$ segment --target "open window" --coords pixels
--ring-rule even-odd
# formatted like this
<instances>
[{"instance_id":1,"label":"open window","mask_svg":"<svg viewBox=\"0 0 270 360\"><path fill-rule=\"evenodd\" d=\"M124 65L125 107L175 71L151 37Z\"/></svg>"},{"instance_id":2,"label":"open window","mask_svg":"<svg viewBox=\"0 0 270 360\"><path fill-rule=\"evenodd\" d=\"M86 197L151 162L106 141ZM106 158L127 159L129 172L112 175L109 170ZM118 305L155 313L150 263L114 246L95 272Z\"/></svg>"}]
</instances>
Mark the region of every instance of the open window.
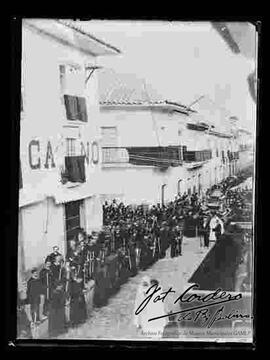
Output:
<instances>
[{"instance_id":1,"label":"open window","mask_svg":"<svg viewBox=\"0 0 270 360\"><path fill-rule=\"evenodd\" d=\"M65 107L67 121L73 121L88 122L87 107L86 99L85 94L85 73L82 68L78 65L70 64L62 64L59 66L60 80L61 95L63 98L63 103Z\"/></svg>"},{"instance_id":2,"label":"open window","mask_svg":"<svg viewBox=\"0 0 270 360\"><path fill-rule=\"evenodd\" d=\"M77 96L67 95L65 93L64 97L64 101L66 112L66 114L67 120L74 121L79 121L86 122L88 121L87 112L86 99L82 97Z\"/></svg>"},{"instance_id":3,"label":"open window","mask_svg":"<svg viewBox=\"0 0 270 360\"><path fill-rule=\"evenodd\" d=\"M75 138L66 138L66 147L65 166L64 171L62 175L62 183L72 182L73 183L82 183L86 181L85 164L85 155L79 155L78 151L77 150L77 139Z\"/></svg>"}]
</instances>

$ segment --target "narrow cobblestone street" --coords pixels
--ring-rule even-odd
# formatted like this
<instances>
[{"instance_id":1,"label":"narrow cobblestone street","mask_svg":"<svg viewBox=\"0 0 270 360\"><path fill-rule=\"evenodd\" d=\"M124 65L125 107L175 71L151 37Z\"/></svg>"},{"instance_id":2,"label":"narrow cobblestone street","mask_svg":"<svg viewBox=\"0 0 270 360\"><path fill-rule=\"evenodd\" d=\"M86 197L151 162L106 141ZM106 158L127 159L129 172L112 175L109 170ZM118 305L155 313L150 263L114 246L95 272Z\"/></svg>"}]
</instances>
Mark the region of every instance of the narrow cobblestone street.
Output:
<instances>
[{"instance_id":1,"label":"narrow cobblestone street","mask_svg":"<svg viewBox=\"0 0 270 360\"><path fill-rule=\"evenodd\" d=\"M167 290L171 286L178 294L182 291L188 280L193 273L197 268L211 247L211 242L208 250L200 247L200 238L184 238L183 245L183 255L173 259L169 257L169 248L165 259L160 260L151 267L145 271L141 271L134 277L129 279L127 283L123 285L117 294L110 299L108 305L98 309L94 309L91 316L85 324L75 329L71 329L65 334L60 337L64 339L129 339L138 339L143 337L137 331L133 323L134 303L138 286L143 276L147 275L152 278L156 278L159 282L163 290ZM172 310L172 305L168 300L165 306L165 310Z\"/></svg>"}]
</instances>

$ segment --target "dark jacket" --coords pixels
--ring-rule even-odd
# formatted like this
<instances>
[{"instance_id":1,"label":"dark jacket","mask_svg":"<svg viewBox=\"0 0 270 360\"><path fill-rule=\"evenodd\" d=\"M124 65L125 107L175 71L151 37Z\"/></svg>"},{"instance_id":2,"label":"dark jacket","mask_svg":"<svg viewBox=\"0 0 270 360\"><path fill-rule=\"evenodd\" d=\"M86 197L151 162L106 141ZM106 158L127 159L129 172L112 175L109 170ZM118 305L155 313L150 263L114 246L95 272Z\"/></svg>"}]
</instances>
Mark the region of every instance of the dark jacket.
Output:
<instances>
[{"instance_id":1,"label":"dark jacket","mask_svg":"<svg viewBox=\"0 0 270 360\"><path fill-rule=\"evenodd\" d=\"M62 256L61 255L58 251L56 254L54 252L50 254L46 257L45 262L45 264L48 260L49 261L52 263L54 262L56 257L58 256Z\"/></svg>"},{"instance_id":2,"label":"dark jacket","mask_svg":"<svg viewBox=\"0 0 270 360\"><path fill-rule=\"evenodd\" d=\"M46 270L48 269L44 268L40 271L40 273L39 275L42 288L43 294L47 295L47 289L49 289L49 296L50 298L50 294L53 282L53 274L51 270Z\"/></svg>"},{"instance_id":3,"label":"dark jacket","mask_svg":"<svg viewBox=\"0 0 270 360\"><path fill-rule=\"evenodd\" d=\"M28 281L27 284L27 303L30 304L39 304L40 302L40 295L43 294L43 290L40 279L35 279L31 277Z\"/></svg>"}]
</instances>

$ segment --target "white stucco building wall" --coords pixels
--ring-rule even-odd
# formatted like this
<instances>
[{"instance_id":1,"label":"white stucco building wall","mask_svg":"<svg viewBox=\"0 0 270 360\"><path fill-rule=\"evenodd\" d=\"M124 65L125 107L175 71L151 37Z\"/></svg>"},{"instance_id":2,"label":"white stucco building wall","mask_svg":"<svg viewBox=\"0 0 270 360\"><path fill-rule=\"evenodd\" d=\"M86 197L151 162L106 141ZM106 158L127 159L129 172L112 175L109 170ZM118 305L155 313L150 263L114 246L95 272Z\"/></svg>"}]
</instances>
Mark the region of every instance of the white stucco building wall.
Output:
<instances>
[{"instance_id":1,"label":"white stucco building wall","mask_svg":"<svg viewBox=\"0 0 270 360\"><path fill-rule=\"evenodd\" d=\"M75 30L56 21L46 20L23 20L22 35L22 93L23 109L21 113L20 140L20 156L23 186L20 190L19 199L19 247L21 256L18 260L19 264L19 276L34 266L40 266L54 245L58 245L63 256L67 248L66 237L65 204L72 201L81 200L80 211L80 225L89 232L102 226L102 204L99 198L97 187L101 171L101 153L100 142L99 109L97 86L97 75L95 70L87 83L84 82L88 75L86 67L96 65L96 55L110 55L115 53L102 44L96 43L84 36L85 44L76 38ZM74 138L76 155L86 155L85 164L86 181L82 183L65 184L61 183L61 171L64 165L64 160L67 155L66 138ZM86 102L88 122L67 120L63 94L85 97ZM68 77L63 88L60 78L60 64L76 69L74 78ZM86 53L81 49L89 49L94 54Z\"/></svg>"},{"instance_id":2,"label":"white stucco building wall","mask_svg":"<svg viewBox=\"0 0 270 360\"><path fill-rule=\"evenodd\" d=\"M166 184L164 191L164 202L170 201L174 199L179 189L182 194L189 190L198 192L199 184L202 192L225 177L229 175L228 164L224 165L222 161L221 151L224 150L226 157L228 150L233 151L231 139L220 137L200 131L191 130L187 128L187 123L193 121L192 116L177 112L148 107L119 105L111 106L101 106L100 123L101 127L115 127L117 131L117 137L116 146L123 147L149 146L150 147L176 145L187 146L187 151L212 150L212 159L206 162L200 167L192 169L185 163L181 166L171 167L162 171L156 167L150 166L137 166L125 163L119 164L115 163L103 164L102 171L104 175L100 182L103 198L108 200L112 199L112 194L116 194L114 197L127 203L140 203L145 202L153 204L161 202L161 191L162 185ZM215 152L218 148L218 156Z\"/></svg>"}]
</instances>

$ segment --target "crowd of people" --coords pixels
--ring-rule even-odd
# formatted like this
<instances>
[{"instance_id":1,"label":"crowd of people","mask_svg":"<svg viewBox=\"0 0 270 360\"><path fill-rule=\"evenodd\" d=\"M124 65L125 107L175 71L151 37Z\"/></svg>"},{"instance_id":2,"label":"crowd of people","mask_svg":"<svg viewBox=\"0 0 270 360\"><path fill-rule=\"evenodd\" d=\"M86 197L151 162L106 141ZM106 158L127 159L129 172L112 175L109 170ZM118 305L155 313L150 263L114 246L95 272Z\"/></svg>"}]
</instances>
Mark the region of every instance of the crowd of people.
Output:
<instances>
[{"instance_id":1,"label":"crowd of people","mask_svg":"<svg viewBox=\"0 0 270 360\"><path fill-rule=\"evenodd\" d=\"M86 287L90 280L95 281L94 302L95 307L105 305L110 295L132 276L136 275L139 270L145 270L154 263L168 255L173 258L182 255L183 251L182 246L183 236L200 236L203 240L202 246L208 247L211 240L218 240L224 232L224 222L218 213L207 208L207 199L200 198L197 193L190 195L186 193L165 205L158 204L151 206L132 206L119 203L114 199L111 203L105 202L103 206L103 230L99 232L92 232L89 236L83 229L79 229L75 237L69 240L66 257L59 252L59 248L55 246L52 252L45 257L43 268L39 270L35 267L31 272L31 276L24 288L19 290L19 332L31 337L31 328L48 318L49 337L55 337L65 331L67 327L80 325L87 317L85 297ZM238 195L227 191L231 182L225 181L219 185L223 192L227 192L232 207L240 201Z\"/></svg>"},{"instance_id":2,"label":"crowd of people","mask_svg":"<svg viewBox=\"0 0 270 360\"><path fill-rule=\"evenodd\" d=\"M86 306L84 294L84 286L82 273L74 270L73 265L71 268L68 262L64 262L64 257L59 253L59 249L56 245L52 252L46 257L42 269L33 268L29 279L26 284L24 283L19 291L19 319L18 323L19 327L18 331L27 337L32 337L34 331L44 320L48 319L48 333L50 337L55 337L65 331L68 326L74 326L80 324L86 320ZM69 314L67 317L67 305L69 305Z\"/></svg>"}]
</instances>

